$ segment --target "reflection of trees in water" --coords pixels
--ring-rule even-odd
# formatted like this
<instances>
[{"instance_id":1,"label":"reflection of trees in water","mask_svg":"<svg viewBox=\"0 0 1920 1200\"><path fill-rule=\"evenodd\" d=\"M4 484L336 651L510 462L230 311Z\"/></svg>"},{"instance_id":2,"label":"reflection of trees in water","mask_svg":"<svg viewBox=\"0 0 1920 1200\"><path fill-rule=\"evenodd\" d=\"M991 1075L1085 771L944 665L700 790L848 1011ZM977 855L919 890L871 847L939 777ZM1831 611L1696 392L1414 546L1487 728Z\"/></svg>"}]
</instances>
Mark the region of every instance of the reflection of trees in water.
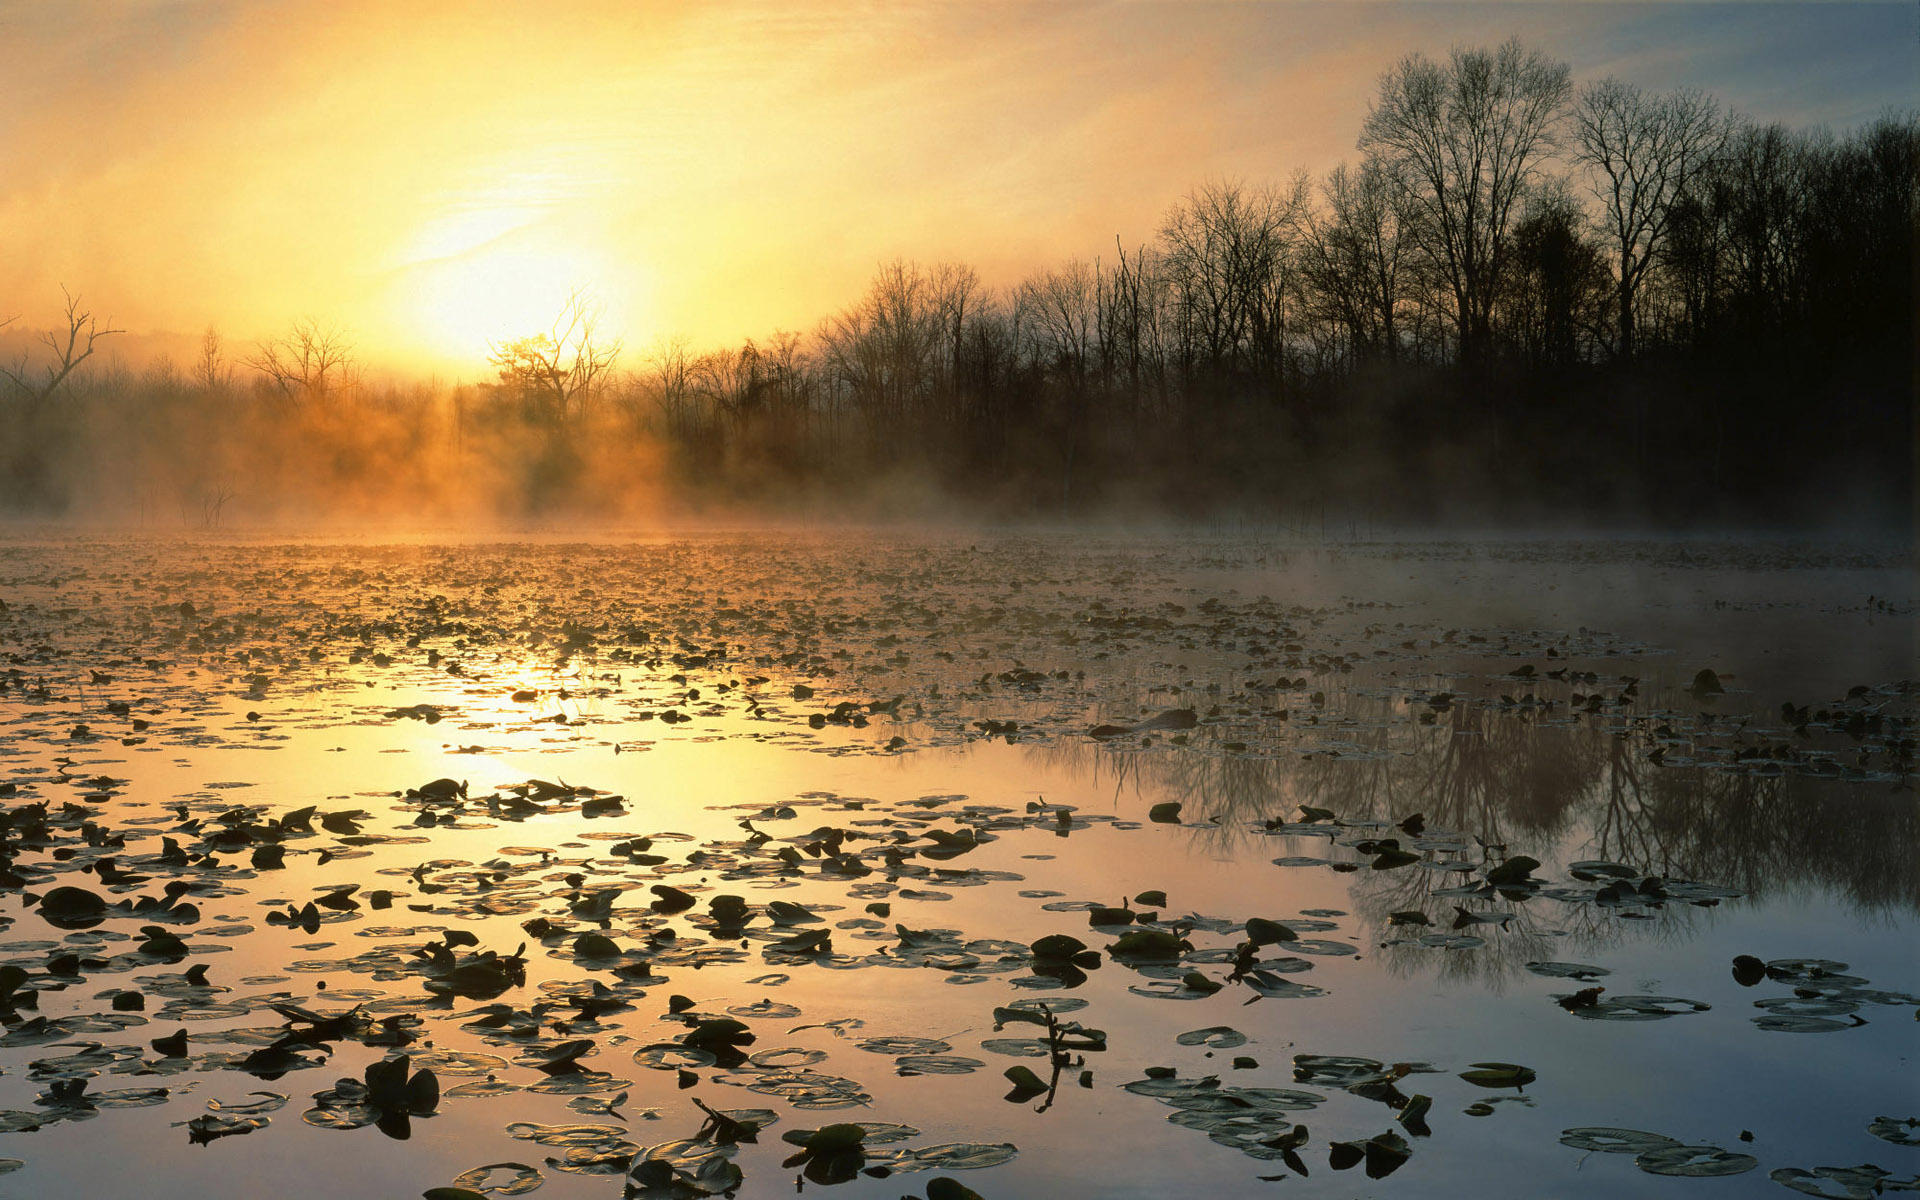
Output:
<instances>
[{"instance_id":1,"label":"reflection of trees in water","mask_svg":"<svg viewBox=\"0 0 1920 1200\"><path fill-rule=\"evenodd\" d=\"M1500 715L1481 705L1457 705L1450 711L1451 729L1423 754L1418 747L1410 760L1418 766L1417 796L1431 823L1479 836L1490 843L1524 845L1557 841L1564 835L1593 776L1603 734L1584 728L1540 736L1529 717Z\"/></svg>"},{"instance_id":2,"label":"reflection of trees in water","mask_svg":"<svg viewBox=\"0 0 1920 1200\"><path fill-rule=\"evenodd\" d=\"M1522 848L1561 838L1576 818L1582 798L1591 790L1608 738L1602 731L1586 728L1555 730L1569 737L1539 737L1529 721L1462 704L1447 714L1448 725L1422 726L1380 719L1323 729L1358 751L1265 757L1158 749L1139 752L1071 738L1026 750L1054 768L1128 784L1158 800L1180 800L1188 817L1221 819L1223 834L1244 821L1293 818L1299 804L1330 809L1346 820L1399 820L1419 810L1434 825Z\"/></svg>"},{"instance_id":3,"label":"reflection of trees in water","mask_svg":"<svg viewBox=\"0 0 1920 1200\"><path fill-rule=\"evenodd\" d=\"M1337 730L1349 753L1267 757L1156 749L1140 753L1076 739L1027 749L1054 768L1112 781L1119 812L1141 816L1149 803L1178 799L1186 819L1218 819L1221 827L1196 834L1229 842L1266 841L1265 856L1325 853L1313 843L1263 836L1253 823L1296 816L1296 804L1328 809L1347 821L1396 821L1421 811L1430 827L1506 846L1509 853L1615 860L1655 874L1731 887L1756 897L1806 888L1830 889L1865 909L1920 910L1920 874L1911 849L1920 842L1920 816L1908 792L1787 775L1737 773L1706 767L1658 767L1646 761L1644 744L1595 722L1542 725L1529 712L1458 703L1428 726L1390 717L1383 703L1378 713ZM1383 954L1396 969L1420 969L1438 955L1441 978L1500 975L1538 958L1567 958L1623 937L1685 937L1696 909L1672 900L1658 920L1638 920L1592 904L1500 900L1493 907L1516 914L1505 933L1489 936L1485 947L1463 953L1414 946L1386 947ZM1352 901L1379 939L1446 930L1457 901L1430 894L1467 876L1414 867L1355 875ZM1429 913L1435 927L1388 927L1388 914L1413 908ZM1469 840L1466 857L1478 861L1482 851Z\"/></svg>"},{"instance_id":4,"label":"reflection of trees in water","mask_svg":"<svg viewBox=\"0 0 1920 1200\"><path fill-rule=\"evenodd\" d=\"M1913 848L1920 843L1920 817L1911 792L1872 784L1844 784L1796 776L1731 773L1704 767L1646 768L1625 748L1618 754L1600 807L1592 819L1597 855L1760 894L1796 885L1831 887L1860 907L1874 909L1920 909L1920 869Z\"/></svg>"},{"instance_id":5,"label":"reflection of trees in water","mask_svg":"<svg viewBox=\"0 0 1920 1200\"><path fill-rule=\"evenodd\" d=\"M1371 952L1397 977L1435 971L1440 981L1488 983L1508 978L1533 961L1582 961L1626 938L1674 941L1689 938L1698 909L1673 901L1656 920L1642 920L1594 904L1572 904L1536 897L1498 895L1487 901L1432 895L1433 888L1450 886L1468 878L1459 874L1438 874L1413 866L1382 872L1367 871L1356 875L1350 894L1355 912L1370 926L1376 946ZM1455 905L1476 912L1504 912L1513 914L1503 929L1473 924L1454 930ZM1484 939L1483 947L1459 950L1417 944L1420 937L1429 933L1470 935ZM1435 922L1431 927L1389 926L1390 913L1421 910ZM1588 985L1567 981L1570 990Z\"/></svg>"}]
</instances>

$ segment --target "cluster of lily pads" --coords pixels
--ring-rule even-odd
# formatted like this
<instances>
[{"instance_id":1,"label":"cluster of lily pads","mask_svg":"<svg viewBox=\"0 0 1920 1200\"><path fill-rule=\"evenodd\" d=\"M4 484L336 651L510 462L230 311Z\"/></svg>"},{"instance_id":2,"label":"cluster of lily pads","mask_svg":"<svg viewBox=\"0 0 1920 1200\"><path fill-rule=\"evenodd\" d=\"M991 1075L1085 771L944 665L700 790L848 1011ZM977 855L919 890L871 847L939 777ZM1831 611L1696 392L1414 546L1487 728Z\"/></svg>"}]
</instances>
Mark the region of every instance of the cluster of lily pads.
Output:
<instances>
[{"instance_id":1,"label":"cluster of lily pads","mask_svg":"<svg viewBox=\"0 0 1920 1200\"><path fill-rule=\"evenodd\" d=\"M857 563L837 595L818 578L787 578L779 551L756 551L725 595L701 580L681 547L630 557L590 548L577 571L518 574L519 550L386 556L277 550L249 575L247 550L162 551L116 568L29 572L40 597L0 610L0 765L0 881L17 899L0 918L34 935L0 946L0 1048L70 1050L24 1062L33 1106L0 1111L0 1131L22 1132L185 1098L182 1077L337 1078L307 1087L306 1126L403 1138L443 1108L520 1092L565 1103L584 1123L511 1122L506 1135L552 1151L541 1163L491 1162L427 1193L439 1200L530 1192L548 1171L616 1177L633 1197L729 1195L744 1184L740 1147L785 1118L773 1108L710 1106L691 1089L739 1088L791 1112L870 1116L875 1088L820 1067L836 1055L804 1044L763 1046L764 1029L805 1015L766 993L799 972L914 970L1009 990L978 1012L994 1029L970 1046L921 1030L866 1036L857 1017L805 1025L911 1079L973 1076L1006 1059L1007 1101L1043 1112L1099 1085L1103 1056L1153 1057L1079 1021L1093 972L1125 971L1124 995L1152 1001L1310 1001L1338 990L1315 965L1353 957L1367 941L1337 910L1177 912L1162 889L1083 900L1029 886L1018 897L1055 931L1027 940L941 927L893 907L1027 882L984 847L1138 828L1128 817L1057 804L935 796L888 804L816 794L739 808L731 837L622 829L648 802L558 778L477 782L487 755L540 736L643 752L652 737L741 736L834 753L886 754L981 739L1072 745L1115 761L1350 766L1444 740L1467 715L1622 740L1659 771L1896 785L1912 771L1912 687L1888 683L1770 721L1720 714L1737 679L1702 671L1652 704L1637 677L1570 666L1646 651L1608 635L1441 629L1368 602L1307 606L1179 595L1175 569L1115 555L1111 578L1025 556L1032 580L1014 596L970 577L969 556L952 546ZM1247 811L1201 790L1146 811L1147 823L1287 844L1275 867L1333 870L1399 901L1360 922L1383 951L1458 961L1485 956L1543 909L1625 927L1735 900L1745 891L1595 856L1553 872L1494 837L1369 807ZM1170 1122L1298 1176L1355 1169L1381 1180L1413 1160L1434 1105L1463 1083L1465 1114L1527 1100L1532 1068L1490 1061L1455 1070L1342 1055L1298 1054L1290 1089L1153 1067L1121 1089L1172 1108ZM471 742L476 781L436 778L377 797L236 804L226 788L178 797L143 796L108 755L273 746L342 722L429 727ZM1018 1153L1011 1143L932 1142L911 1125L861 1119L785 1131L786 1169L811 1184L996 1166ZM1917 1003L1821 959L1738 960L1735 980L1788 991L1756 1001L1758 1032L1837 1032L1863 1025L1862 1010ZM1544 997L1578 1020L1653 1021L1710 1011L1697 1000L1608 992L1606 967L1530 959L1532 975L1584 986ZM1753 1169L1756 1158L1649 1134L1581 1127L1568 1145L1632 1155L1655 1174L1701 1175ZM178 1123L196 1145L262 1132L291 1096L254 1089ZM1814 1195L1898 1187L1894 1174L1865 1166L1776 1169L1774 1179ZM556 828L577 842L444 858L440 840L501 827ZM666 990L711 967L755 971L752 995L694 1000ZM1316 1143L1300 1115L1324 1106L1356 1108L1388 1129ZM273 938L288 946L282 974L235 977L220 953ZM1384 679L1443 653L1488 663L1442 688ZM1209 1055L1249 1048L1246 1033L1214 1024L1172 1039ZM393 704L364 694L374 680L430 691L431 702ZM680 1140L631 1136L648 1120L699 1122ZM276 894L281 873L328 876L308 893ZM1903 1145L1912 1122L1879 1117L1875 1135ZM357 954L307 939L350 935L368 942ZM972 1194L935 1175L927 1200ZM82 609L53 601L92 590L102 602ZM165 1086L97 1088L114 1074ZM802 898L751 900L760 889L791 888ZM1260 1071L1251 1053L1231 1056L1230 1071Z\"/></svg>"},{"instance_id":2,"label":"cluster of lily pads","mask_svg":"<svg viewBox=\"0 0 1920 1200\"><path fill-rule=\"evenodd\" d=\"M0 1113L0 1128L26 1130L114 1107L166 1102L167 1088L87 1093L87 1080L104 1071L238 1070L268 1081L325 1064L341 1043L356 1043L390 1054L315 1095L307 1124L403 1137L446 1099L474 1099L522 1089L569 1096L580 1112L616 1116L632 1085L589 1064L672 971L758 958L779 971L879 966L941 970L958 982L1003 976L1013 987L1071 991L1109 963L1140 978L1126 990L1147 999L1194 1000L1241 988L1249 1001L1322 997L1328 990L1296 979L1319 955L1352 956L1352 943L1306 936L1335 929L1331 911L1276 917L1167 916L1165 891L1146 891L1117 904L1047 898L1040 910L1078 917L1085 925L1026 943L887 921L892 901L920 884L991 886L1017 874L946 865L1002 836L1058 836L1102 819L1059 806L902 805L876 826L825 824L787 835L769 833L825 798L803 798L742 816L743 839L690 844L661 835L608 840L597 883L545 852L479 865L445 859L413 868L391 888L327 887L316 901L267 912L266 921L306 933L394 906L518 916L529 940L508 953L455 926L403 950L383 946L324 967L418 983L416 998L335 989L351 1007L323 1012L278 996L232 999L202 963L110 991L111 1014L49 1018L26 1014L84 978L177 963L209 950L167 929L201 923L200 901L241 894L237 884L283 868L287 851L340 854L380 819L365 810L298 809L276 817L241 806L201 815L182 805L149 855L91 805L28 803L0 812L5 847L37 917L83 948L48 944L35 970L0 965L0 1045L22 1045L143 1024L150 996L163 1020L245 1014L262 1002L285 1020L281 1028L199 1037L248 1049L192 1053L187 1030L152 1042L155 1057L99 1044L30 1065L35 1077L55 1081L36 1110ZM1426 893L1454 910L1451 933L1416 935L1422 945L1468 954L1513 918L1487 905L1540 902L1643 908L1717 903L1734 892L1597 860L1573 863L1564 884L1537 877L1540 860L1481 846L1412 815L1390 825L1309 808L1296 820L1258 822L1262 835L1319 839L1349 851L1355 868L1380 876L1432 864L1463 881ZM855 1080L812 1070L826 1054L791 1046L756 1052L752 1021L802 1015L770 999L715 1012L675 995L657 1018L683 1031L633 1051L638 1066L778 1097L797 1109L846 1109L872 1102ZM635 1196L722 1194L741 1182L728 1151L774 1120L767 1111L701 1108L708 1126L687 1141L644 1147L613 1125L514 1136L563 1137L553 1170L624 1174ZM1258 1159L1274 1159L1304 1176L1309 1132L1291 1116L1325 1102L1324 1094L1180 1077L1168 1067L1124 1087L1175 1107L1173 1120ZM1327 1145L1327 1166L1384 1178L1410 1159L1433 1099L1397 1086L1432 1066L1336 1056L1296 1055L1295 1080L1387 1105L1400 1130ZM994 1009L995 1027L1034 1027L1044 1036L981 1039L982 1051L1046 1060L1046 1077L1023 1064L1007 1068L1010 1100L1055 1103L1063 1077L1093 1086L1087 1056L1108 1050L1107 1034L1063 1018L1085 1002L1051 994ZM461 827L478 815L506 821L578 817L603 791L533 779L481 793L465 782L439 778L394 794L397 828ZM988 1166L1014 1154L1012 1146L879 1149L912 1134L854 1122L812 1132L789 1163L821 1185L868 1173ZM1741 960L1735 978L1793 983L1806 993L1766 1007L1760 1029L1824 1028L1834 1005L1916 1003L1914 996L1876 990L1832 961ZM806 881L842 891L868 914L827 925L825 902L756 904L715 886L656 882L681 853L724 884ZM940 1038L863 1037L857 1048L891 1057L900 1075L967 1075L985 1066ZM1576 1017L1652 1021L1708 1006L1661 995L1601 997L1600 986L1554 998ZM285 1098L272 1093L186 1122L196 1142L254 1133ZM416 1049L437 1006L463 1001L479 1006L438 1014L514 1057ZM1635 1142L1644 1168L1670 1174L1726 1173L1742 1158ZM527 988L530 944L576 969L578 980L549 982L531 1006L504 999ZM1479 1089L1524 1089L1535 1072L1510 1063L1477 1063L1459 1077ZM111 957L85 951L101 924L142 920L141 939ZM1246 1044L1240 1031L1219 1025L1182 1034L1176 1041L1226 1051ZM1534 974L1589 983L1607 972L1584 964L1535 962ZM72 883L36 890L65 872L104 878L117 900ZM1423 908L1393 912L1387 928L1433 926ZM440 1074L486 1076L442 1091ZM506 1081L513 1065L540 1076L533 1084ZM139 889L166 874L159 896Z\"/></svg>"}]
</instances>

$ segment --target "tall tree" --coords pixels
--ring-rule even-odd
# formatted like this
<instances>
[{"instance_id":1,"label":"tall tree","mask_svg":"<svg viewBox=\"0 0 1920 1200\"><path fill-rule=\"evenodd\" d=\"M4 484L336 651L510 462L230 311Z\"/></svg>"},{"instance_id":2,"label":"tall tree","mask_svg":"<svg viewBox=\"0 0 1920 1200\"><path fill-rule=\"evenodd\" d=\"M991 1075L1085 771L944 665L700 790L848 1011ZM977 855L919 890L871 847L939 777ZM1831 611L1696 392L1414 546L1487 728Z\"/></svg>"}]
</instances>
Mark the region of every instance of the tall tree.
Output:
<instances>
[{"instance_id":1,"label":"tall tree","mask_svg":"<svg viewBox=\"0 0 1920 1200\"><path fill-rule=\"evenodd\" d=\"M1183 366L1213 373L1231 374L1264 365L1278 355L1285 330L1284 302L1289 259L1308 204L1305 180L1297 178L1290 189L1250 188L1236 182L1210 182L1195 189L1168 213L1159 234L1174 302Z\"/></svg>"},{"instance_id":2,"label":"tall tree","mask_svg":"<svg viewBox=\"0 0 1920 1200\"><path fill-rule=\"evenodd\" d=\"M1341 163L1321 185L1327 212L1311 225L1305 248L1303 275L1319 317L1345 331L1349 354L1357 359L1398 357L1401 338L1398 319L1402 306L1403 215L1388 176L1377 162L1368 162L1356 171Z\"/></svg>"},{"instance_id":3,"label":"tall tree","mask_svg":"<svg viewBox=\"0 0 1920 1200\"><path fill-rule=\"evenodd\" d=\"M1633 356L1636 340L1636 297L1669 232L1674 203L1697 174L1714 160L1723 142L1722 124L1711 99L1694 89L1653 96L1632 85L1610 77L1583 89L1573 110L1574 159L1593 168L1592 190L1602 208L1602 218L1615 254L1616 352L1622 359Z\"/></svg>"},{"instance_id":4,"label":"tall tree","mask_svg":"<svg viewBox=\"0 0 1920 1200\"><path fill-rule=\"evenodd\" d=\"M1460 357L1469 364L1482 360L1489 349L1492 311L1508 251L1509 229L1543 161L1558 148L1557 127L1571 91L1568 65L1527 50L1514 38L1492 51L1455 49L1446 65L1412 53L1383 75L1358 145L1385 166L1417 218L1411 228L1451 295Z\"/></svg>"},{"instance_id":5,"label":"tall tree","mask_svg":"<svg viewBox=\"0 0 1920 1200\"><path fill-rule=\"evenodd\" d=\"M1587 357L1586 343L1602 339L1608 307L1610 279L1604 249L1588 237L1588 223L1577 202L1563 185L1542 187L1530 200L1514 231L1512 261L1496 320L1509 344L1531 366L1563 373Z\"/></svg>"}]
</instances>

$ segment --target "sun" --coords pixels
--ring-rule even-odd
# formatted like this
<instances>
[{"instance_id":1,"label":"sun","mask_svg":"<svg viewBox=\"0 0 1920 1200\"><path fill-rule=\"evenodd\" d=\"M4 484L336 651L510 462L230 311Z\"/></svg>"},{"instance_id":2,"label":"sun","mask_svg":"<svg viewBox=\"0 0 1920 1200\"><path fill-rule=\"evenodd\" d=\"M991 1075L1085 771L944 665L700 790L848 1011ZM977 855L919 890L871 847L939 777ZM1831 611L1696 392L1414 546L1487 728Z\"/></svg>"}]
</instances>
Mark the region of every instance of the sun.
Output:
<instances>
[{"instance_id":1,"label":"sun","mask_svg":"<svg viewBox=\"0 0 1920 1200\"><path fill-rule=\"evenodd\" d=\"M621 336L638 290L633 265L608 252L587 223L564 224L547 206L508 197L513 203L477 204L439 213L414 231L391 258L385 301L397 345L437 367L465 371L484 362L493 345L546 332L573 296L583 293L591 297L603 333Z\"/></svg>"},{"instance_id":2,"label":"sun","mask_svg":"<svg viewBox=\"0 0 1920 1200\"><path fill-rule=\"evenodd\" d=\"M422 341L435 351L455 357L484 357L490 344L545 331L572 294L582 289L592 290L602 264L582 251L552 247L491 245L421 266L413 289L411 319Z\"/></svg>"}]
</instances>

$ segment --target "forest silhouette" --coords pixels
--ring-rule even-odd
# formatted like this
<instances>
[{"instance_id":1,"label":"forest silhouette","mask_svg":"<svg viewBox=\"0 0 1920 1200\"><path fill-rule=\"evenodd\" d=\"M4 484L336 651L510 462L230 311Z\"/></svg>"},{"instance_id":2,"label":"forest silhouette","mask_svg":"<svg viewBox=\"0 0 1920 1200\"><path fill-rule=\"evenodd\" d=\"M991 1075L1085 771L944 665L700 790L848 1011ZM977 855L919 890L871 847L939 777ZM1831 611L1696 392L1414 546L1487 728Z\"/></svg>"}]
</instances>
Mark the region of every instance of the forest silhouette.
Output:
<instances>
[{"instance_id":1,"label":"forest silhouette","mask_svg":"<svg viewBox=\"0 0 1920 1200\"><path fill-rule=\"evenodd\" d=\"M1514 41L1436 60L1410 54L1383 74L1355 144L1361 157L1318 178L1202 181L1171 202L1150 240L1099 247L998 289L962 263L883 262L865 293L814 327L701 351L679 340L635 349L601 328L590 292L578 292L550 326L494 344L484 384L374 381L346 329L303 317L278 338L241 346L208 329L194 362L158 359L137 370L109 359L115 330L77 280L63 321L0 372L0 512L210 526L297 519L420 521L635 518L668 515L911 517L955 511L1000 518L1228 517L1293 526L1348 520L1899 526L1912 520L1918 114L1896 111L1848 132L1754 123L1695 90L1653 94L1612 78L1578 85L1566 65Z\"/></svg>"}]
</instances>

